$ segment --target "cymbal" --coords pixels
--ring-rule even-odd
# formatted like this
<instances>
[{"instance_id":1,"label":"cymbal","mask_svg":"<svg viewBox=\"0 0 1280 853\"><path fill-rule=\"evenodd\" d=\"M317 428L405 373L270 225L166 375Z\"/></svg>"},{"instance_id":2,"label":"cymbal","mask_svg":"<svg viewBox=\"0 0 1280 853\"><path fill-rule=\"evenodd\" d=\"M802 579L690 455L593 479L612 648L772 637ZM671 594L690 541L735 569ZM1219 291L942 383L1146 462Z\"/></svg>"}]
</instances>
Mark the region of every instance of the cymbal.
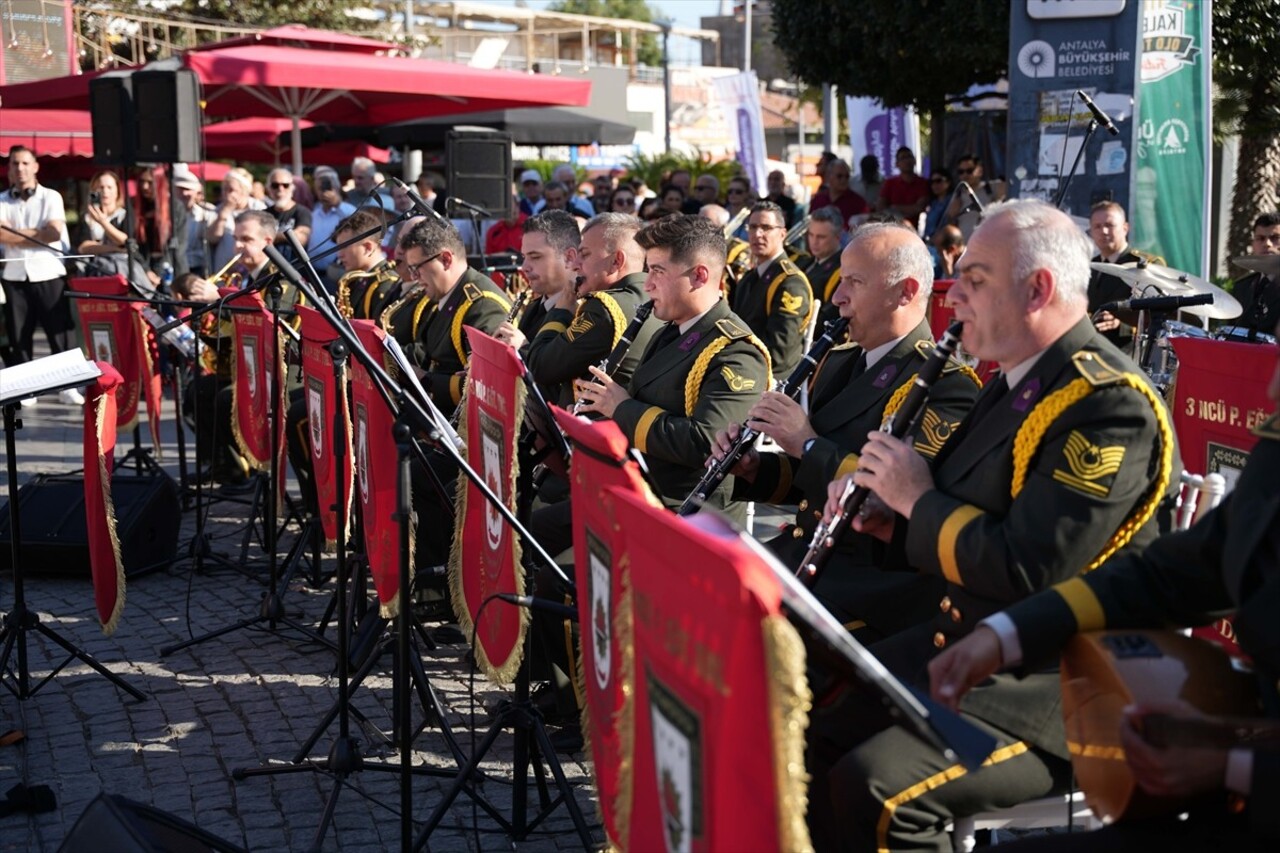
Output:
<instances>
[{"instance_id":1,"label":"cymbal","mask_svg":"<svg viewBox=\"0 0 1280 853\"><path fill-rule=\"evenodd\" d=\"M1273 255L1252 255L1236 257L1231 259L1232 264L1247 270L1258 272L1272 279L1280 279L1280 254Z\"/></svg>"},{"instance_id":2,"label":"cymbal","mask_svg":"<svg viewBox=\"0 0 1280 853\"><path fill-rule=\"evenodd\" d=\"M1242 314L1242 307L1234 297L1208 280L1163 265L1135 262L1121 265L1093 262L1090 267L1101 272L1113 275L1130 285L1134 299L1155 296L1186 296L1208 293L1213 295L1214 301L1210 304L1187 307L1179 310L1210 319L1232 319Z\"/></svg>"}]
</instances>

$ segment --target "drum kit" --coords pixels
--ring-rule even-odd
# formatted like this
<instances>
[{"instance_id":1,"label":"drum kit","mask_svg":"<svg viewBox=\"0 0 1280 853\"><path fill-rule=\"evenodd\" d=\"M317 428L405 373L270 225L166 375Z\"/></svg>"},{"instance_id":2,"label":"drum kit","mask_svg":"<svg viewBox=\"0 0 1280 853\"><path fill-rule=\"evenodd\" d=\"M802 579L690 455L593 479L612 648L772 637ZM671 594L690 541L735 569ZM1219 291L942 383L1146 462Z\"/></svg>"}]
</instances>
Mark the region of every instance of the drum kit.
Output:
<instances>
[{"instance_id":1,"label":"drum kit","mask_svg":"<svg viewBox=\"0 0 1280 853\"><path fill-rule=\"evenodd\" d=\"M1203 303L1176 308L1181 312L1206 320L1229 320L1241 316L1243 308L1237 299L1210 281L1163 265L1141 261L1125 264L1095 262L1090 265L1096 271L1114 276L1130 286L1133 304L1126 306L1140 311L1139 322L1135 336L1136 352L1134 356L1163 394L1171 387L1177 372L1177 359L1172 342L1181 338L1193 338L1256 342L1275 342L1275 336L1261 334L1242 326L1223 326L1213 333L1201 326L1168 318L1170 312L1142 305L1143 300L1155 297L1201 297ZM1280 255L1240 257L1232 260L1237 265L1280 281Z\"/></svg>"}]
</instances>

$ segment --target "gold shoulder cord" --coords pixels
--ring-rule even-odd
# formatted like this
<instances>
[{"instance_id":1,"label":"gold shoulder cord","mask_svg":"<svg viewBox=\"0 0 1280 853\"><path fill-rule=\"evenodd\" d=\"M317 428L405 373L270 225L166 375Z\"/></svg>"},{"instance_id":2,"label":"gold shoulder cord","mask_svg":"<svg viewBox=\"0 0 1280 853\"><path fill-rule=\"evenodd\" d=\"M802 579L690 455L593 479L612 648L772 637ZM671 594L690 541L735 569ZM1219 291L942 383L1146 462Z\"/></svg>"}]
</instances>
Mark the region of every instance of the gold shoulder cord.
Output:
<instances>
[{"instance_id":1,"label":"gold shoulder cord","mask_svg":"<svg viewBox=\"0 0 1280 853\"><path fill-rule=\"evenodd\" d=\"M698 398L698 394L707 370L713 357L735 340L722 335L704 349L699 355L686 379L685 390L685 408L686 416L692 416ZM743 340L756 347L764 356L766 367L766 375L765 388L772 387L771 361L767 348L754 334L748 334Z\"/></svg>"},{"instance_id":2,"label":"gold shoulder cord","mask_svg":"<svg viewBox=\"0 0 1280 853\"><path fill-rule=\"evenodd\" d=\"M505 298L480 289L478 298L464 303L454 316L450 328L451 341L460 361L464 365L469 363L468 355L463 346L462 336L463 320L472 305L480 299L491 299L501 304L504 315L510 311L511 305Z\"/></svg>"},{"instance_id":3,"label":"gold shoulder cord","mask_svg":"<svg viewBox=\"0 0 1280 853\"><path fill-rule=\"evenodd\" d=\"M1132 388L1146 398L1155 413L1161 448L1160 466L1155 483L1142 504L1117 530L1097 557L1083 570L1087 573L1098 567L1119 549L1125 546L1154 513L1168 486L1171 478L1174 441L1173 433L1163 404L1139 377L1131 373L1123 373L1107 386L1122 385ZM1014 450L1014 469L1010 495L1016 498L1024 487L1030 466L1050 426L1070 407L1086 397L1098 386L1081 377L1044 398L1027 416L1015 437Z\"/></svg>"}]
</instances>

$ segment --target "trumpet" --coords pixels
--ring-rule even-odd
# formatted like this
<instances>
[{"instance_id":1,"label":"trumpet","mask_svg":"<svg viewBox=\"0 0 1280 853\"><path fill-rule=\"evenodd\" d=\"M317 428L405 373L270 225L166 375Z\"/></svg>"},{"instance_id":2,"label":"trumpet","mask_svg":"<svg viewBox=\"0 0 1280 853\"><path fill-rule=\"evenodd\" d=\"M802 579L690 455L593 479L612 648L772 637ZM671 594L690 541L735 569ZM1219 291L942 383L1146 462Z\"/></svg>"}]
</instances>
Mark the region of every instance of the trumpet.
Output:
<instances>
[{"instance_id":1,"label":"trumpet","mask_svg":"<svg viewBox=\"0 0 1280 853\"><path fill-rule=\"evenodd\" d=\"M900 439L912 429L923 412L932 387L959 345L963 327L961 321L952 321L926 362L915 377L912 387L896 412L885 419L880 430ZM855 515L859 512L870 493L870 489L860 486L854 487L851 477L841 495L841 508L829 523L824 521L817 526L810 546L795 573L812 588L830 558L838 541L848 530Z\"/></svg>"},{"instance_id":2,"label":"trumpet","mask_svg":"<svg viewBox=\"0 0 1280 853\"><path fill-rule=\"evenodd\" d=\"M801 242L804 238L807 232L812 216L811 214L807 214L788 231L784 238L784 246L791 246ZM803 251L803 243L799 247Z\"/></svg>"},{"instance_id":3,"label":"trumpet","mask_svg":"<svg viewBox=\"0 0 1280 853\"><path fill-rule=\"evenodd\" d=\"M231 270L243 257L243 253L237 253L227 264L211 277L205 280L210 284L216 286L219 279L228 276Z\"/></svg>"},{"instance_id":4,"label":"trumpet","mask_svg":"<svg viewBox=\"0 0 1280 853\"><path fill-rule=\"evenodd\" d=\"M632 320L624 330L619 340L607 357L596 366L607 375L611 377L617 370L630 348L640 329L653 310L653 301L651 300L638 306ZM582 400L578 399L574 404L572 414L577 415L582 405Z\"/></svg>"},{"instance_id":5,"label":"trumpet","mask_svg":"<svg viewBox=\"0 0 1280 853\"><path fill-rule=\"evenodd\" d=\"M735 445L719 460L711 461L699 482L678 509L678 515L685 516L696 512L711 494L719 487L742 456L755 445L761 432L742 423ZM845 333L850 320L842 317L827 323L822 336L815 342L790 375L776 390L794 399L822 359Z\"/></svg>"}]
</instances>

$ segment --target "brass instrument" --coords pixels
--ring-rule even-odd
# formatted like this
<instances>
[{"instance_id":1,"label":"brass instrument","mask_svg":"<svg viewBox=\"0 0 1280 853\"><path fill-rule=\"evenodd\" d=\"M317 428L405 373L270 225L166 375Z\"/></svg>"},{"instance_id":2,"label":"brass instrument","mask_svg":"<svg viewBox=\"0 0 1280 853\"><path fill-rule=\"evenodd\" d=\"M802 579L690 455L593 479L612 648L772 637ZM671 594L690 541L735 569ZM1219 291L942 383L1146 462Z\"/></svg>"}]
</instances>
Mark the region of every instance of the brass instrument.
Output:
<instances>
[{"instance_id":1,"label":"brass instrument","mask_svg":"<svg viewBox=\"0 0 1280 853\"><path fill-rule=\"evenodd\" d=\"M623 332L619 340L607 357L599 363L598 368L611 377L615 373L628 352L641 328L653 310L653 301L651 300L638 306L632 320ZM582 405L582 401L578 398L573 405L572 414L577 415Z\"/></svg>"},{"instance_id":2,"label":"brass instrument","mask_svg":"<svg viewBox=\"0 0 1280 853\"><path fill-rule=\"evenodd\" d=\"M677 512L682 516L689 515L697 511L711 494L719 487L742 456L753 447L761 433L743 423L735 444L725 456L718 460L710 460L706 470L698 483L681 505ZM846 332L850 320L842 317L827 324L823 334L813 345L787 379L779 384L777 391L795 399L804 385L823 358Z\"/></svg>"},{"instance_id":3,"label":"brass instrument","mask_svg":"<svg viewBox=\"0 0 1280 853\"><path fill-rule=\"evenodd\" d=\"M366 294L370 288L375 288L384 283L392 281L399 281L399 277L390 263L381 262L371 270L353 270L345 273L338 281L335 299L342 317L348 319L356 318L356 307L352 302L353 284L368 280L360 294Z\"/></svg>"},{"instance_id":4,"label":"brass instrument","mask_svg":"<svg viewBox=\"0 0 1280 853\"><path fill-rule=\"evenodd\" d=\"M231 270L243 257L243 253L238 253L230 259L227 264L211 277L205 280L209 283L216 286L219 280L231 274Z\"/></svg>"},{"instance_id":5,"label":"brass instrument","mask_svg":"<svg viewBox=\"0 0 1280 853\"><path fill-rule=\"evenodd\" d=\"M726 238L730 238L742 225L746 221L750 214L750 206L745 206L723 227L723 233Z\"/></svg>"},{"instance_id":6,"label":"brass instrument","mask_svg":"<svg viewBox=\"0 0 1280 853\"><path fill-rule=\"evenodd\" d=\"M959 345L964 324L953 320L914 379L912 386L896 412L885 419L880 430L900 439L911 430L923 412L931 389ZM870 495L870 489L854 485L851 477L841 497L841 510L828 522L824 521L817 526L809 549L795 572L809 587L813 587L840 539L849 529L853 519Z\"/></svg>"},{"instance_id":7,"label":"brass instrument","mask_svg":"<svg viewBox=\"0 0 1280 853\"><path fill-rule=\"evenodd\" d=\"M811 219L811 214L807 214L804 218L789 229L784 238L783 245L788 257L794 262L809 255L808 249L805 239Z\"/></svg>"}]
</instances>

